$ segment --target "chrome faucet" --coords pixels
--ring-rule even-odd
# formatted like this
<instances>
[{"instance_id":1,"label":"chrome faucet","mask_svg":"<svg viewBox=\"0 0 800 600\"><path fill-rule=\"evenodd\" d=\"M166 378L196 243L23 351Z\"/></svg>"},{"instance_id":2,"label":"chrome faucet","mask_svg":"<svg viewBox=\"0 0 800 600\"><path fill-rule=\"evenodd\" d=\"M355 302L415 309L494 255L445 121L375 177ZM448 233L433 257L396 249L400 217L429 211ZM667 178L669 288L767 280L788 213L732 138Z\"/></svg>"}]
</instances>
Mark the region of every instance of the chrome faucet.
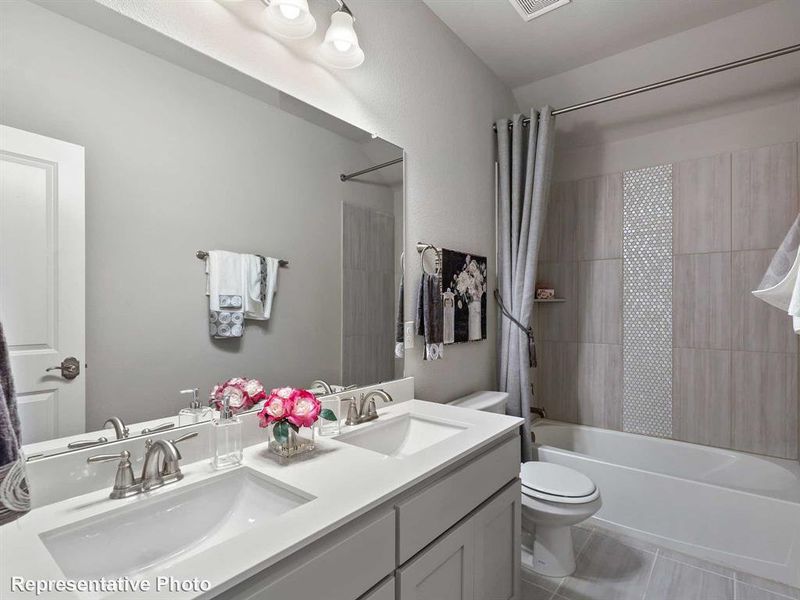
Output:
<instances>
[{"instance_id":1,"label":"chrome faucet","mask_svg":"<svg viewBox=\"0 0 800 600\"><path fill-rule=\"evenodd\" d=\"M110 423L114 429L117 440L124 439L129 437L129 429L119 417L111 417L104 422L104 427ZM95 440L77 440L67 444L67 449L80 449L106 443L110 440L103 436Z\"/></svg>"},{"instance_id":2,"label":"chrome faucet","mask_svg":"<svg viewBox=\"0 0 800 600\"><path fill-rule=\"evenodd\" d=\"M384 403L388 403L393 402L393 397L381 388L360 394L360 398L357 402L354 397L349 397L350 403L346 420L345 425L349 426L363 423L374 420L379 418L375 402L372 396L376 396L382 399Z\"/></svg>"},{"instance_id":3,"label":"chrome faucet","mask_svg":"<svg viewBox=\"0 0 800 600\"><path fill-rule=\"evenodd\" d=\"M130 454L126 449L118 454L104 454L92 456L87 459L87 463L105 462L113 460L120 460L115 478L114 485L109 497L113 499L124 498L148 491L179 480L183 478L179 463L181 456L176 444L197 436L198 432L194 431L174 440L146 440L144 462L141 478L135 478L130 460Z\"/></svg>"},{"instance_id":4,"label":"chrome faucet","mask_svg":"<svg viewBox=\"0 0 800 600\"><path fill-rule=\"evenodd\" d=\"M111 423L113 428L114 428L117 440L124 439L129 436L129 430L128 428L119 417L112 416L104 422L104 427L110 423Z\"/></svg>"},{"instance_id":5,"label":"chrome faucet","mask_svg":"<svg viewBox=\"0 0 800 600\"><path fill-rule=\"evenodd\" d=\"M322 396L323 395L329 395L333 393L333 390L330 384L324 380L319 379L319 380L313 380L310 387L312 391L316 388L321 388L323 392Z\"/></svg>"}]
</instances>

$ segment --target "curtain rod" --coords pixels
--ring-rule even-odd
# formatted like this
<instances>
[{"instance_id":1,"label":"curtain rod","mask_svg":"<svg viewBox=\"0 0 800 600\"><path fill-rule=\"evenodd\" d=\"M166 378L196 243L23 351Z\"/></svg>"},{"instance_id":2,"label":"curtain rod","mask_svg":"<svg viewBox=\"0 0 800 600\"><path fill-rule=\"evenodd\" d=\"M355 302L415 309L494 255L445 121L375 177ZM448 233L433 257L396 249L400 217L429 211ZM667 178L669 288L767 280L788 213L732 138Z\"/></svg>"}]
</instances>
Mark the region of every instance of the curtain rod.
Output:
<instances>
[{"instance_id":1,"label":"curtain rod","mask_svg":"<svg viewBox=\"0 0 800 600\"><path fill-rule=\"evenodd\" d=\"M747 58L704 69L681 76L675 77L632 89L554 110L550 113L554 116L579 110L623 98L684 82L709 75L774 58L800 51L800 43ZM525 117L522 122L526 126L531 118ZM496 124L492 126L496 132Z\"/></svg>"},{"instance_id":2,"label":"curtain rod","mask_svg":"<svg viewBox=\"0 0 800 600\"><path fill-rule=\"evenodd\" d=\"M384 163L380 164L355 172L347 174L340 174L340 179L343 183L351 179L367 173L387 167L404 161L403 157L399 157L399 158L388 161Z\"/></svg>"}]
</instances>

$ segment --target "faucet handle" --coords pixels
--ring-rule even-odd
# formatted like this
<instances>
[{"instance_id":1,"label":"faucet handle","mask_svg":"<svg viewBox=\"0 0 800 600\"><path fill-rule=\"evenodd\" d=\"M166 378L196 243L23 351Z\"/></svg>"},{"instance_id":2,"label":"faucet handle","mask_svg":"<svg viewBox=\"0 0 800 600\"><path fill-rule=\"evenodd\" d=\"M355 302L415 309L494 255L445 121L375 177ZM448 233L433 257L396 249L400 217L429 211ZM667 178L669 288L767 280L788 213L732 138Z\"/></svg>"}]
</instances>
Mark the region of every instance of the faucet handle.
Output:
<instances>
[{"instance_id":1,"label":"faucet handle","mask_svg":"<svg viewBox=\"0 0 800 600\"><path fill-rule=\"evenodd\" d=\"M104 454L94 455L87 458L87 463L108 462L108 461L119 460L122 462L129 460L130 454L127 450L123 450L123 451L117 454Z\"/></svg>"},{"instance_id":2,"label":"faucet handle","mask_svg":"<svg viewBox=\"0 0 800 600\"><path fill-rule=\"evenodd\" d=\"M120 460L115 477L114 485L110 497L113 499L123 498L133 493L137 483L135 478L130 460L130 452L124 450L118 454L105 454L95 455L87 458L87 463L106 462L116 460Z\"/></svg>"},{"instance_id":3,"label":"faucet handle","mask_svg":"<svg viewBox=\"0 0 800 600\"><path fill-rule=\"evenodd\" d=\"M171 440L172 445L173 444L177 444L179 443L198 436L199 435L197 431L196 431L185 434L177 439Z\"/></svg>"},{"instance_id":4,"label":"faucet handle","mask_svg":"<svg viewBox=\"0 0 800 600\"><path fill-rule=\"evenodd\" d=\"M140 431L141 435L145 435L159 432L174 428L175 424L172 422L166 422L150 428L145 428Z\"/></svg>"}]
</instances>

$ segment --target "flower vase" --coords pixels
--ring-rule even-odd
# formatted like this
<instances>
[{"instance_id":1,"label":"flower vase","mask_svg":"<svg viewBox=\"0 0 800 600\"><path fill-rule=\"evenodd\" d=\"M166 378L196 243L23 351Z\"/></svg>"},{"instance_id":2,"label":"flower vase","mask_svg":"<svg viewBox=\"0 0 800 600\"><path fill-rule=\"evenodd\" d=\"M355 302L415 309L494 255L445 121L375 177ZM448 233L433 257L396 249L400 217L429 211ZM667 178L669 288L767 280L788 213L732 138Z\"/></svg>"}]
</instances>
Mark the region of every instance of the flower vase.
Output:
<instances>
[{"instance_id":1,"label":"flower vase","mask_svg":"<svg viewBox=\"0 0 800 600\"><path fill-rule=\"evenodd\" d=\"M315 450L315 434L314 427L301 429L302 435L296 432L290 427L288 427L288 434L284 439L280 440L277 438L271 428L269 447L270 451L284 458L289 458Z\"/></svg>"},{"instance_id":2,"label":"flower vase","mask_svg":"<svg viewBox=\"0 0 800 600\"><path fill-rule=\"evenodd\" d=\"M481 314L482 313L480 300L469 302L468 307L469 314L468 327L468 337L469 341L474 341L482 339Z\"/></svg>"}]
</instances>

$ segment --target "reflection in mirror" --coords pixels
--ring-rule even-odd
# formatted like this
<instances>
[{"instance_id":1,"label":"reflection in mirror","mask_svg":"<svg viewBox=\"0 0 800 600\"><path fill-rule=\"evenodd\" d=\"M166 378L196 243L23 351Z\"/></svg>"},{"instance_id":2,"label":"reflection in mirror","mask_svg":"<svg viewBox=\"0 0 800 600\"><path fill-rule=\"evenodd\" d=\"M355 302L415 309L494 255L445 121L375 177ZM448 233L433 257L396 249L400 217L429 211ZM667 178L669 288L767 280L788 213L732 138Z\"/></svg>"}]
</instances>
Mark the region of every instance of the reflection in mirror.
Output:
<instances>
[{"instance_id":1,"label":"reflection in mirror","mask_svg":"<svg viewBox=\"0 0 800 600\"><path fill-rule=\"evenodd\" d=\"M19 23L7 29L15 63L25 67L4 70L0 93L3 99L2 160L2 207L0 317L6 332L17 389L23 441L29 456L79 448L183 425L179 411L197 421L210 417L208 395L213 386L232 377L256 378L268 389L283 386L306 387L322 394L403 376L403 360L395 355L403 228L403 149L264 86L215 64L209 72L224 73L214 80L92 30L30 3L12 13ZM26 36L34 19L40 36ZM197 399L179 392L198 389Z\"/></svg>"}]
</instances>

